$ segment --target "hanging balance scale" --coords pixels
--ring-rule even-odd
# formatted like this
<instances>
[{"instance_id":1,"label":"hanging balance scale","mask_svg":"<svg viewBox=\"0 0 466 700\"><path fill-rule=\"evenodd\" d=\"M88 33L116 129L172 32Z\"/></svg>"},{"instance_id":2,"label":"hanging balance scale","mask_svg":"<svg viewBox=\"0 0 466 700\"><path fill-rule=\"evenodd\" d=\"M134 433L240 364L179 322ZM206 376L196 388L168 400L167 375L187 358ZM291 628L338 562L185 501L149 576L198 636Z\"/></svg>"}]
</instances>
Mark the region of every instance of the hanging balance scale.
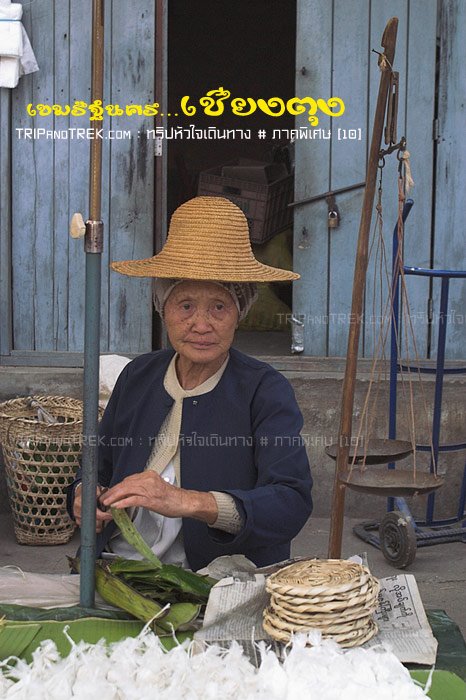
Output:
<instances>
[{"instance_id":1,"label":"hanging balance scale","mask_svg":"<svg viewBox=\"0 0 466 700\"><path fill-rule=\"evenodd\" d=\"M416 470L416 442L414 434L414 407L412 390L410 391L411 403L410 420L412 432L410 441L372 438L370 429L374 421L375 410L370 418L369 398L377 365L377 352L385 346L386 332L381 328L373 361L369 386L358 428L357 435L353 437L353 414L361 320L363 309L369 253L369 240L378 169L380 174L377 209L377 219L381 241L376 248L384 256L384 247L382 227L382 172L386 157L395 151L399 162L398 253L396 264L387 283L388 294L382 318L391 320L393 315L394 279L399 276L403 298L403 314L410 314L404 279L402 255L403 219L402 215L409 164L405 137L397 143L398 74L393 69L398 21L396 17L388 21L381 40L383 51L379 53L378 64L381 72L360 222L354 272L352 299L345 372L344 376L338 441L326 449L327 454L336 461L329 546L329 558L341 558L345 492L347 488L360 492L388 497L402 497L428 493L437 489L444 483L437 475L435 464L433 473ZM413 455L413 469L394 468L393 463ZM384 123L386 148L381 150ZM413 330L409 317L405 327ZM389 464L391 468L376 468L383 464ZM367 432L363 437L363 422Z\"/></svg>"}]
</instances>

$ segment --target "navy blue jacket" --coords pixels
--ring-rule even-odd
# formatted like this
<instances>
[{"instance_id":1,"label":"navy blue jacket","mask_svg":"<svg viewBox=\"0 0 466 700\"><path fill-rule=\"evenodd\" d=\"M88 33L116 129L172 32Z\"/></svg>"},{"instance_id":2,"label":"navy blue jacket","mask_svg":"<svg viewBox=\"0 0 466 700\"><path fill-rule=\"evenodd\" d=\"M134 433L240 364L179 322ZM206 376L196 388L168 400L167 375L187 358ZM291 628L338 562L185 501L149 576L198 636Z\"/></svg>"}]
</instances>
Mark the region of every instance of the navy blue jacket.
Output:
<instances>
[{"instance_id":1,"label":"navy blue jacket","mask_svg":"<svg viewBox=\"0 0 466 700\"><path fill-rule=\"evenodd\" d=\"M289 558L291 540L301 530L312 510L310 467L300 433L303 422L292 388L287 379L269 365L231 348L229 361L221 379L213 390L203 395L184 399L180 439L180 487L202 491L222 491L233 496L244 519L244 526L237 535L231 535L192 518L183 518L184 545L190 567L195 571L219 556L241 553L260 566ZM99 434L99 484L111 486L144 469L159 430L173 403L162 382L174 350L162 350L139 356L128 364L119 376L100 425ZM115 528L111 522L97 538L97 556L101 552Z\"/></svg>"}]
</instances>

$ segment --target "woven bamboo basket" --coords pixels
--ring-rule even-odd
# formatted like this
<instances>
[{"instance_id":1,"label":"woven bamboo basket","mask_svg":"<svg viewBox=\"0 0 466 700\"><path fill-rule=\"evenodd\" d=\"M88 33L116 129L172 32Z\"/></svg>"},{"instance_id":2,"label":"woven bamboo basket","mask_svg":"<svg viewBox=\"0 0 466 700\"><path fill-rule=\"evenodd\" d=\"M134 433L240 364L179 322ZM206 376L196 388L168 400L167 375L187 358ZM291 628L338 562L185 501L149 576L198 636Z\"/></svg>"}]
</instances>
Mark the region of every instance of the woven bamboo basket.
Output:
<instances>
[{"instance_id":1,"label":"woven bamboo basket","mask_svg":"<svg viewBox=\"0 0 466 700\"><path fill-rule=\"evenodd\" d=\"M15 399L0 403L0 440L3 451L8 492L13 516L15 536L19 544L30 545L52 545L67 543L74 533L75 524L68 515L66 509L66 487L74 480L82 448L82 422L83 406L82 401L66 397L54 396L34 396Z\"/></svg>"}]
</instances>

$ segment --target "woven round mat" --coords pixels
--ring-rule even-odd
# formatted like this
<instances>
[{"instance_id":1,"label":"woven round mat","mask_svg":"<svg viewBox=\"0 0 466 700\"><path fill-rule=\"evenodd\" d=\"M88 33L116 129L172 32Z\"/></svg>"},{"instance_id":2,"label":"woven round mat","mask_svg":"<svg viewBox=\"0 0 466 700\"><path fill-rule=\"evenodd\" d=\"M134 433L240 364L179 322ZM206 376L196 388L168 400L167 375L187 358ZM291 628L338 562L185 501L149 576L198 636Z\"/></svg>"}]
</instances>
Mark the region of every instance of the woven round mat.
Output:
<instances>
[{"instance_id":1,"label":"woven round mat","mask_svg":"<svg viewBox=\"0 0 466 700\"><path fill-rule=\"evenodd\" d=\"M328 634L322 631L322 639L331 639L339 644L343 647L348 648L361 645L370 640L377 633L378 629L373 619L369 618L366 628L351 631L347 633L337 634ZM276 628L269 620L264 618L263 623L263 627L267 634L278 641L288 643L294 633ZM304 628L293 632L304 632ZM317 628L309 627L307 631Z\"/></svg>"},{"instance_id":2,"label":"woven round mat","mask_svg":"<svg viewBox=\"0 0 466 700\"><path fill-rule=\"evenodd\" d=\"M365 642L377 633L377 627L371 615L377 606L377 598L380 588L379 583L365 566L344 560L313 560L296 562L281 569L267 578L266 589L271 594L269 607L264 610L263 629L276 640L288 642L292 634L317 629L321 631L324 638L331 638L344 646L356 646Z\"/></svg>"},{"instance_id":3,"label":"woven round mat","mask_svg":"<svg viewBox=\"0 0 466 700\"><path fill-rule=\"evenodd\" d=\"M329 596L348 592L361 587L370 580L371 576L367 568L355 563L343 560L309 560L295 563L287 566L270 576L267 582L267 590L285 595L297 596L306 598L321 595Z\"/></svg>"},{"instance_id":4,"label":"woven round mat","mask_svg":"<svg viewBox=\"0 0 466 700\"><path fill-rule=\"evenodd\" d=\"M359 606L352 608L347 611L342 611L338 614L333 614L329 616L328 613L305 613L295 612L281 606L277 606L274 600L271 598L271 609L279 613L280 617L290 622L302 623L308 623L316 626L320 624L324 625L329 624L329 621L336 623L359 619L367 616L370 611L371 615L376 608L377 602L370 606Z\"/></svg>"},{"instance_id":5,"label":"woven round mat","mask_svg":"<svg viewBox=\"0 0 466 700\"><path fill-rule=\"evenodd\" d=\"M267 619L275 628L286 631L293 632L297 632L312 629L318 629L327 634L344 634L367 627L371 614L367 614L359 619L353 620L343 620L339 622L329 619L324 622L310 621L287 621L282 615L277 613L268 608L264 612L264 619Z\"/></svg>"},{"instance_id":6,"label":"woven round mat","mask_svg":"<svg viewBox=\"0 0 466 700\"><path fill-rule=\"evenodd\" d=\"M273 591L272 597L276 605L301 613L314 613L338 611L369 604L377 599L379 589L379 585L377 580L373 578L370 583L359 590L350 591L344 596L338 596L334 599L330 596L326 596L321 598L315 597L308 599L304 597L282 595Z\"/></svg>"}]
</instances>

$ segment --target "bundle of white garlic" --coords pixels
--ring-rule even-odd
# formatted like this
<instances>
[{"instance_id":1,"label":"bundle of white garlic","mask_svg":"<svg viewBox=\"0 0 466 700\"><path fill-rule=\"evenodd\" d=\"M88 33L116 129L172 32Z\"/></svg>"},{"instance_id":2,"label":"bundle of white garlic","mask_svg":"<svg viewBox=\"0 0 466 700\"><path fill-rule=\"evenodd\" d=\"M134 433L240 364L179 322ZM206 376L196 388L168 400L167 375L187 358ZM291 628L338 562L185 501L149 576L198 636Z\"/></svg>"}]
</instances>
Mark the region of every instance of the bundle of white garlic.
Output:
<instances>
[{"instance_id":1,"label":"bundle of white garlic","mask_svg":"<svg viewBox=\"0 0 466 700\"><path fill-rule=\"evenodd\" d=\"M379 700L419 700L425 697L425 691L412 680L408 672L391 652L384 648L344 650L331 640L321 640L319 633L311 633L312 640L305 635L296 636L282 661L262 642L258 644L261 660L259 668L255 668L244 655L240 646L235 642L228 650L212 644L199 653L187 642L166 653L155 635L145 629L139 636L106 646L103 641L94 645L83 642L73 645L67 658L61 658L53 641L45 642L35 651L31 665L15 658L0 662L0 698L20 700L129 700L218 700L293 700L298 697L308 700L357 700L375 697Z\"/></svg>"}]
</instances>

